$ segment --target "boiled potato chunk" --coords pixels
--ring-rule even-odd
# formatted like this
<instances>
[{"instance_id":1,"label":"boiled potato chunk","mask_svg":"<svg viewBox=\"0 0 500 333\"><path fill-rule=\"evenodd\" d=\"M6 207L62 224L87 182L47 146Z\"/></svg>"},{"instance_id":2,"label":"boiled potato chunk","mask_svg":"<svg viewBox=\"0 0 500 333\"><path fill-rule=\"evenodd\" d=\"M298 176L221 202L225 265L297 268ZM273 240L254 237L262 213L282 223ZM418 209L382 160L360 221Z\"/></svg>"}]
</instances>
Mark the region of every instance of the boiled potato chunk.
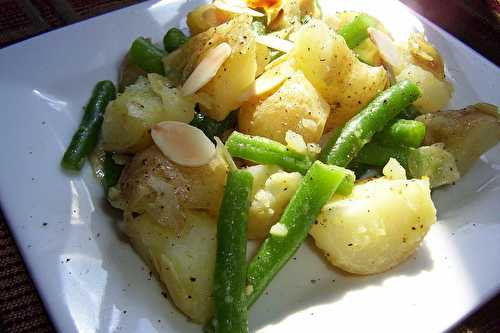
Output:
<instances>
[{"instance_id":1,"label":"boiled potato chunk","mask_svg":"<svg viewBox=\"0 0 500 333\"><path fill-rule=\"evenodd\" d=\"M353 49L354 53L358 56L359 59L368 64L374 66L378 66L382 65L382 60L375 44L368 38L367 38ZM352 22L358 15L362 14L361 12L351 11L343 11L335 14L335 17L331 19L325 21L332 29L338 30L348 24ZM374 27L379 30L389 34L387 30L380 21L375 18L371 16L370 17L378 23Z\"/></svg>"},{"instance_id":2,"label":"boiled potato chunk","mask_svg":"<svg viewBox=\"0 0 500 333\"><path fill-rule=\"evenodd\" d=\"M430 114L421 115L417 119L425 124L427 128L424 143L428 145L436 143L444 143L445 149L451 153L454 157L458 168L461 174L465 174L479 158L485 152L496 145L500 142L500 114L497 107L493 105L484 103L470 106L460 110L442 111Z\"/></svg>"},{"instance_id":3,"label":"boiled potato chunk","mask_svg":"<svg viewBox=\"0 0 500 333\"><path fill-rule=\"evenodd\" d=\"M453 155L444 149L442 143L438 143L430 146L423 146L411 151L408 157L408 169L411 176L415 178L428 177L431 189L444 185L455 183L460 177L456 163Z\"/></svg>"},{"instance_id":4,"label":"boiled potato chunk","mask_svg":"<svg viewBox=\"0 0 500 333\"><path fill-rule=\"evenodd\" d=\"M186 167L175 164L166 158L155 145L151 147L135 155L133 159L128 163L123 171L119 182L121 194L126 205L126 211L140 214L147 212L160 223L171 226L177 229L182 229L185 209L205 210L216 217L224 189L228 166L224 159L218 155L208 164L198 167Z\"/></svg>"},{"instance_id":5,"label":"boiled potato chunk","mask_svg":"<svg viewBox=\"0 0 500 333\"><path fill-rule=\"evenodd\" d=\"M270 228L278 221L291 198L293 196L302 180L302 175L297 172L287 173L274 166L262 165L258 165L247 168L254 177L254 181L252 190L251 203L249 211L248 234L248 239L265 239L268 235Z\"/></svg>"},{"instance_id":6,"label":"boiled potato chunk","mask_svg":"<svg viewBox=\"0 0 500 333\"><path fill-rule=\"evenodd\" d=\"M430 72L425 70L421 67L411 64L402 70L402 71L396 78L397 81L408 80L415 82L420 89L422 95L412 104L422 113L426 113L439 111L447 105L452 95L453 89L450 83L444 80L440 80Z\"/></svg>"},{"instance_id":7,"label":"boiled potato chunk","mask_svg":"<svg viewBox=\"0 0 500 333\"><path fill-rule=\"evenodd\" d=\"M286 144L285 137L288 130L290 130L301 135L307 143L317 143L322 135L326 120L330 111L329 106L317 92L310 82L306 79L303 73L299 71L295 71L281 86L279 89L266 98L252 101L246 103L240 108L238 122L239 127L241 131L248 134L266 137L280 142Z\"/></svg>"},{"instance_id":8,"label":"boiled potato chunk","mask_svg":"<svg viewBox=\"0 0 500 333\"><path fill-rule=\"evenodd\" d=\"M224 42L230 45L232 51L229 57L218 70L215 76L195 94L197 99L204 107L208 116L219 121L225 119L230 112L238 108L242 103L239 98L242 94L254 81L257 68L255 35L251 29L252 17L245 15L239 15L225 23L194 36L179 49L163 58L167 76L179 86L183 84L196 67L204 58L208 51Z\"/></svg>"},{"instance_id":9,"label":"boiled potato chunk","mask_svg":"<svg viewBox=\"0 0 500 333\"><path fill-rule=\"evenodd\" d=\"M205 323L213 314L213 302L212 298L213 278L216 250L216 237L217 227L215 219L203 213L190 211L186 215L187 230L181 236L157 222L149 214L144 214L125 222L125 232L134 248L146 262L152 271L156 273L160 280L166 287L174 304L187 316L196 323Z\"/></svg>"},{"instance_id":10,"label":"boiled potato chunk","mask_svg":"<svg viewBox=\"0 0 500 333\"><path fill-rule=\"evenodd\" d=\"M255 8L263 8L267 18L268 26L268 30L272 31L283 30L281 29L291 30L299 28L305 16L320 18L321 12L316 0L290 0L274 1L248 0L249 5Z\"/></svg>"},{"instance_id":11,"label":"boiled potato chunk","mask_svg":"<svg viewBox=\"0 0 500 333\"><path fill-rule=\"evenodd\" d=\"M256 44L256 64L257 62L256 77L257 77L263 73L265 71L265 67L269 64L271 55L268 47L264 45L260 44Z\"/></svg>"},{"instance_id":12,"label":"boiled potato chunk","mask_svg":"<svg viewBox=\"0 0 500 333\"><path fill-rule=\"evenodd\" d=\"M134 153L141 150L150 145L152 141L148 130L155 124L164 120L168 120L168 114L164 110L161 98L157 96L146 79L141 78L134 84L126 87L125 91L109 104L104 115L104 119L102 127L102 134L103 148L110 151L130 153Z\"/></svg>"},{"instance_id":13,"label":"boiled potato chunk","mask_svg":"<svg viewBox=\"0 0 500 333\"><path fill-rule=\"evenodd\" d=\"M387 73L383 67L373 67L359 61L354 54L347 46L343 38L335 33L326 23L316 20L312 20L299 30L295 36L295 46L291 53L297 68L301 70L323 98L333 107L327 122L326 129L336 128L341 126L356 114L365 106L380 92L384 90L388 82Z\"/></svg>"},{"instance_id":14,"label":"boiled potato chunk","mask_svg":"<svg viewBox=\"0 0 500 333\"><path fill-rule=\"evenodd\" d=\"M218 9L212 4L206 4L198 7L192 11L188 13L187 18L187 24L189 28L192 35L195 35L202 32L226 22L235 15Z\"/></svg>"},{"instance_id":15,"label":"boiled potato chunk","mask_svg":"<svg viewBox=\"0 0 500 333\"><path fill-rule=\"evenodd\" d=\"M432 73L437 79L444 80L445 78L445 73L444 62L438 50L430 42L426 40L425 35L421 33L412 33L408 39L408 51L410 55L412 62L416 65Z\"/></svg>"},{"instance_id":16,"label":"boiled potato chunk","mask_svg":"<svg viewBox=\"0 0 500 333\"><path fill-rule=\"evenodd\" d=\"M135 153L149 146L152 142L149 130L155 124L162 121L171 120L186 122L190 122L194 116L195 100L192 96L190 97L181 96L178 89L167 79L157 74L149 74L147 79L140 77L135 84L127 86L124 92L108 105L104 117L102 132L103 148L110 151L128 153Z\"/></svg>"},{"instance_id":17,"label":"boiled potato chunk","mask_svg":"<svg viewBox=\"0 0 500 333\"><path fill-rule=\"evenodd\" d=\"M428 179L397 179L393 180L383 177L354 186L352 193L348 196L334 195L331 201L324 206L310 232L317 246L324 251L327 259L331 264L348 272L358 274L373 274L383 272L392 268L401 263L416 250L432 224L436 222L436 210L431 199Z\"/></svg>"},{"instance_id":18,"label":"boiled potato chunk","mask_svg":"<svg viewBox=\"0 0 500 333\"><path fill-rule=\"evenodd\" d=\"M196 101L192 96L182 96L178 88L177 88L166 78L160 75L151 72L147 77L151 85L152 90L161 98L164 109L168 116L168 120L188 123L193 120Z\"/></svg>"}]
</instances>

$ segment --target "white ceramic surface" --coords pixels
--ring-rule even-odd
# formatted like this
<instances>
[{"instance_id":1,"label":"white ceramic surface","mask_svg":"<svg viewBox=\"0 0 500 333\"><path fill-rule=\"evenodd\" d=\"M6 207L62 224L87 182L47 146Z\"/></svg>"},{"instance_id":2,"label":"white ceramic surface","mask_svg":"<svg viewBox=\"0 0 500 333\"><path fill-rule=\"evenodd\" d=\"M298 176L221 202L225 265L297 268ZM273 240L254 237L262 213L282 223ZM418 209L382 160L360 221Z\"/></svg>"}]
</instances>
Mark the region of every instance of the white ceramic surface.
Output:
<instances>
[{"instance_id":1,"label":"white ceramic surface","mask_svg":"<svg viewBox=\"0 0 500 333\"><path fill-rule=\"evenodd\" d=\"M93 178L89 164L80 175L64 173L59 167L59 161L81 117L81 111L95 82L102 79L116 80L118 63L134 38L141 35L160 40L167 27L183 25L185 14L202 1L163 0L147 2L54 31L0 50L0 99L2 103L2 119L0 123L0 143L3 151L0 166L0 198L3 210L40 293L58 330L64 332L200 332L200 328L188 322L162 296L158 283L149 277L149 271L115 229L112 215L103 199L103 191ZM439 332L447 329L499 290L500 286L500 145L478 160L473 170L455 185L436 191L433 196L438 209L439 223L434 226L417 254L398 268L384 274L367 277L346 276L330 268L307 242L273 282L264 296L252 308L250 319L251 331L263 332ZM325 10L361 7L381 18L400 39L412 28L425 31L430 40L438 46L446 60L449 76L456 86L452 106L461 106L481 101L500 105L500 70L482 57L424 19L418 18L397 1L324 1Z\"/></svg>"}]
</instances>

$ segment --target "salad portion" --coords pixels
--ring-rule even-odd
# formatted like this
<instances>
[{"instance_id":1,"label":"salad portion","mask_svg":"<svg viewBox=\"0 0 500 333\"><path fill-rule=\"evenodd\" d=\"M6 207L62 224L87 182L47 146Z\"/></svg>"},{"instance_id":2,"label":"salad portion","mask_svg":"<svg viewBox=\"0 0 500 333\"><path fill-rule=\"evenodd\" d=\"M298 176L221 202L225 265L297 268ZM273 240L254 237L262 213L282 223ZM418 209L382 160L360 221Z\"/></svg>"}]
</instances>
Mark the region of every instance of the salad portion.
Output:
<instances>
[{"instance_id":1,"label":"salad portion","mask_svg":"<svg viewBox=\"0 0 500 333\"><path fill-rule=\"evenodd\" d=\"M174 27L167 31L160 47L144 36L133 41L121 65L117 92L112 81L97 82L81 123L61 161L65 169L80 170L88 157L111 205L123 212L119 227L168 292L173 303L188 318L214 332L248 332L247 312L309 235L331 266L353 274L364 275L385 272L405 261L417 249L437 218L430 189L456 183L483 153L500 142L500 117L497 106L481 103L458 110L445 110L454 90L446 78L445 63L438 50L422 34L414 33L403 43L396 43L381 21L363 12L323 13L315 0L217 0L199 7L186 15L190 36ZM260 242L258 252L247 262L247 242Z\"/></svg>"}]
</instances>

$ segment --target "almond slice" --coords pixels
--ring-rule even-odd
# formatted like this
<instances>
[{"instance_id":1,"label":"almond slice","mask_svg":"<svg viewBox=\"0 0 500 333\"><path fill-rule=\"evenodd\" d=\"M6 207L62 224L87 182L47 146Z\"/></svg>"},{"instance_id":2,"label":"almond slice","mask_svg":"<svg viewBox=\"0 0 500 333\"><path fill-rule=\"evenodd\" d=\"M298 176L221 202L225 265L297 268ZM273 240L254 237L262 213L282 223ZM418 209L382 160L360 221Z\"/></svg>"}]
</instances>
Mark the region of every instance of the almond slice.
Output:
<instances>
[{"instance_id":1,"label":"almond slice","mask_svg":"<svg viewBox=\"0 0 500 333\"><path fill-rule=\"evenodd\" d=\"M276 73L268 74L270 72L266 72L254 81L244 92L238 99L240 102L245 102L255 97L260 96L274 89L278 86L282 84L288 77L280 73Z\"/></svg>"},{"instance_id":2,"label":"almond slice","mask_svg":"<svg viewBox=\"0 0 500 333\"><path fill-rule=\"evenodd\" d=\"M163 121L153 126L151 130L151 135L154 142L163 154L174 163L184 166L193 167L204 165L210 162L216 154L216 150L214 145L204 133L199 129L185 123L174 121Z\"/></svg>"},{"instance_id":3,"label":"almond slice","mask_svg":"<svg viewBox=\"0 0 500 333\"><path fill-rule=\"evenodd\" d=\"M293 48L295 44L287 40L279 38L275 36L269 35L259 35L257 36L256 37L256 42L263 45L270 47L270 48L285 52L286 53L290 52Z\"/></svg>"},{"instance_id":4,"label":"almond slice","mask_svg":"<svg viewBox=\"0 0 500 333\"><path fill-rule=\"evenodd\" d=\"M231 49L230 45L224 42L208 51L206 55L196 67L185 82L181 89L181 94L184 96L193 94L210 81L216 74L219 69L231 54Z\"/></svg>"},{"instance_id":5,"label":"almond slice","mask_svg":"<svg viewBox=\"0 0 500 333\"><path fill-rule=\"evenodd\" d=\"M240 4L241 3L232 1L232 3L227 2L225 1L217 0L213 2L213 5L220 10L227 12L238 14L246 14L255 17L262 17L265 15L264 14L258 11L249 8L245 6L240 6Z\"/></svg>"},{"instance_id":6,"label":"almond slice","mask_svg":"<svg viewBox=\"0 0 500 333\"><path fill-rule=\"evenodd\" d=\"M393 41L388 35L381 31L370 27L367 29L369 36L372 41L377 47L382 58L384 62L390 65L395 71L399 72L404 68L405 64L404 60L402 56L397 47Z\"/></svg>"},{"instance_id":7,"label":"almond slice","mask_svg":"<svg viewBox=\"0 0 500 333\"><path fill-rule=\"evenodd\" d=\"M222 157L224 161L228 164L229 170L233 171L238 169L231 155L226 147L219 137L215 136L214 138L216 142L216 152Z\"/></svg>"}]
</instances>

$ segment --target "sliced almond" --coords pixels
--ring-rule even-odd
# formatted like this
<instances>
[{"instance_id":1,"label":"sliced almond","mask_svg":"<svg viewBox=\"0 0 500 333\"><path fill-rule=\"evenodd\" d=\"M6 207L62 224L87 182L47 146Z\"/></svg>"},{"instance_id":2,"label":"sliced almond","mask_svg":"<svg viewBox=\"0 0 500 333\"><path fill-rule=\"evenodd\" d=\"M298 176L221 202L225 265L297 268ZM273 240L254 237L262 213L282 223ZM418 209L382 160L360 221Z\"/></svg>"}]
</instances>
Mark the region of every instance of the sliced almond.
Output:
<instances>
[{"instance_id":1,"label":"sliced almond","mask_svg":"<svg viewBox=\"0 0 500 333\"><path fill-rule=\"evenodd\" d=\"M372 41L377 47L379 51L380 55L384 62L388 64L397 72L401 71L405 67L405 62L402 56L397 47L393 41L388 35L381 31L370 27L368 31L369 36Z\"/></svg>"},{"instance_id":2,"label":"sliced almond","mask_svg":"<svg viewBox=\"0 0 500 333\"><path fill-rule=\"evenodd\" d=\"M229 170L233 171L238 169L231 155L226 147L219 137L215 137L216 145L216 150L218 154L222 157L224 161L228 164Z\"/></svg>"},{"instance_id":3,"label":"sliced almond","mask_svg":"<svg viewBox=\"0 0 500 333\"><path fill-rule=\"evenodd\" d=\"M279 38L275 36L269 35L259 35L257 36L256 37L256 42L263 45L267 46L270 48L278 50L283 52L288 53L293 49L294 45L295 44L287 40Z\"/></svg>"},{"instance_id":4,"label":"sliced almond","mask_svg":"<svg viewBox=\"0 0 500 333\"><path fill-rule=\"evenodd\" d=\"M239 101L244 102L256 97L260 96L264 94L273 90L284 82L287 78L287 76L281 73L274 73L266 72L254 81L244 92L238 99Z\"/></svg>"},{"instance_id":5,"label":"sliced almond","mask_svg":"<svg viewBox=\"0 0 500 333\"><path fill-rule=\"evenodd\" d=\"M255 17L262 17L265 15L264 14L260 12L247 7L245 4L245 6L241 6L239 2L231 1L227 1L215 0L213 3L214 6L220 10L227 12L238 14L244 14L249 15Z\"/></svg>"},{"instance_id":6,"label":"sliced almond","mask_svg":"<svg viewBox=\"0 0 500 333\"><path fill-rule=\"evenodd\" d=\"M216 153L215 146L201 130L185 123L173 121L165 121L157 124L152 127L151 134L153 141L164 155L173 162L183 166L194 167L207 164L212 160Z\"/></svg>"},{"instance_id":7,"label":"sliced almond","mask_svg":"<svg viewBox=\"0 0 500 333\"><path fill-rule=\"evenodd\" d=\"M185 82L181 89L181 94L184 96L193 94L210 81L216 74L219 69L231 54L231 46L225 42L208 51L206 55L196 67Z\"/></svg>"}]
</instances>

